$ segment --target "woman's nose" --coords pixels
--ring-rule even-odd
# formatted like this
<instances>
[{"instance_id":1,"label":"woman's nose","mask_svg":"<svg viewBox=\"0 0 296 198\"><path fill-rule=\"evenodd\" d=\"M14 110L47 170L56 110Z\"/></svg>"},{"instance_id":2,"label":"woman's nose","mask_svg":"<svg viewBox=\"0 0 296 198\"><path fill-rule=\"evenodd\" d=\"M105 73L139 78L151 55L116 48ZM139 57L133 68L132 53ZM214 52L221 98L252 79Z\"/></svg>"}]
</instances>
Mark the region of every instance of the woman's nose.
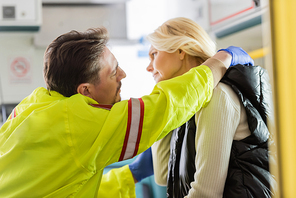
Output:
<instances>
[{"instance_id":1,"label":"woman's nose","mask_svg":"<svg viewBox=\"0 0 296 198\"><path fill-rule=\"evenodd\" d=\"M153 68L152 63L151 61L150 64L147 66L146 70L149 72L153 72Z\"/></svg>"}]
</instances>

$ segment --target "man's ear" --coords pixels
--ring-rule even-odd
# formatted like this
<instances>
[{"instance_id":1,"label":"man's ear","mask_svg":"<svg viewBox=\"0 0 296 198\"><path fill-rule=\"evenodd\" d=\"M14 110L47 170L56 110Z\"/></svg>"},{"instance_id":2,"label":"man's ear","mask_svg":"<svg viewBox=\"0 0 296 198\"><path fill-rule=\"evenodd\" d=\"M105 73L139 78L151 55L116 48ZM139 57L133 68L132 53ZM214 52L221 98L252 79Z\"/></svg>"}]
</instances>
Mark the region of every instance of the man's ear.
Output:
<instances>
[{"instance_id":1,"label":"man's ear","mask_svg":"<svg viewBox=\"0 0 296 198\"><path fill-rule=\"evenodd\" d=\"M86 96L90 97L91 95L89 91L89 88L90 84L88 83L84 83L80 84L77 88L77 93L79 93L85 96Z\"/></svg>"},{"instance_id":2,"label":"man's ear","mask_svg":"<svg viewBox=\"0 0 296 198\"><path fill-rule=\"evenodd\" d=\"M179 50L180 60L183 60L185 56L186 53L184 53L186 52L180 49Z\"/></svg>"}]
</instances>

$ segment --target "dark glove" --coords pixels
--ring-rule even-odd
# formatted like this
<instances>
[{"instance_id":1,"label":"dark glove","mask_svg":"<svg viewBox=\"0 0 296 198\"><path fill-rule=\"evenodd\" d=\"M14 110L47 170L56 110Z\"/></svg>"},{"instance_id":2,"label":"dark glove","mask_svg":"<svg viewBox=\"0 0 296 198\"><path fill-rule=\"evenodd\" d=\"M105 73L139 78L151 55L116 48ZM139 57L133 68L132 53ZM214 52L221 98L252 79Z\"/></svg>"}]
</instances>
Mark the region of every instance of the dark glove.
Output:
<instances>
[{"instance_id":1,"label":"dark glove","mask_svg":"<svg viewBox=\"0 0 296 198\"><path fill-rule=\"evenodd\" d=\"M242 48L233 46L231 46L225 49L221 49L217 51L225 51L232 55L232 59L230 67L231 66L233 66L239 64L251 66L255 65L253 60Z\"/></svg>"},{"instance_id":2,"label":"dark glove","mask_svg":"<svg viewBox=\"0 0 296 198\"><path fill-rule=\"evenodd\" d=\"M154 174L153 167L152 158L151 147L144 152L137 156L137 157L130 165L129 163L129 167L135 179L139 182L143 179L150 176Z\"/></svg>"}]
</instances>

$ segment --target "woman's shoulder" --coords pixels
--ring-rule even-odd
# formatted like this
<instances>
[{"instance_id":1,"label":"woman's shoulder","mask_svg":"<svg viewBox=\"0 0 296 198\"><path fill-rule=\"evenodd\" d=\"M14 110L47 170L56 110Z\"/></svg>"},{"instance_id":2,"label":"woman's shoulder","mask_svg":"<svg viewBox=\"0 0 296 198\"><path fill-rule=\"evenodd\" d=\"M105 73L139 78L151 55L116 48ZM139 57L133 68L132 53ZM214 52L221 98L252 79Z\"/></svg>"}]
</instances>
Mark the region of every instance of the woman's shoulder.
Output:
<instances>
[{"instance_id":1,"label":"woman's shoulder","mask_svg":"<svg viewBox=\"0 0 296 198\"><path fill-rule=\"evenodd\" d=\"M212 97L214 98L218 97L220 101L222 97L224 100L225 101L233 103L234 106L240 107L240 101L237 95L232 88L228 85L224 83L220 82L218 84L214 90L213 95Z\"/></svg>"}]
</instances>

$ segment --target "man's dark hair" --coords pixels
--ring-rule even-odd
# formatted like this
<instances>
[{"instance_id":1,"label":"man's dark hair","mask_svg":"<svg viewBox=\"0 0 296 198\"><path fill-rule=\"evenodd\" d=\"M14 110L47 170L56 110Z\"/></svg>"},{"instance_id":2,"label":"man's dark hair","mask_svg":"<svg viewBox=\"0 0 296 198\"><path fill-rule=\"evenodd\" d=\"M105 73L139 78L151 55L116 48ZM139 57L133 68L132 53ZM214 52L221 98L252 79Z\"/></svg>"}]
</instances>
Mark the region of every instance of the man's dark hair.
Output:
<instances>
[{"instance_id":1,"label":"man's dark hair","mask_svg":"<svg viewBox=\"0 0 296 198\"><path fill-rule=\"evenodd\" d=\"M99 78L98 74L101 68L100 63L105 47L109 38L106 28L102 27L103 28L92 28L84 32L72 31L64 34L56 38L46 49L44 57L44 77L48 91L56 91L65 96L69 97L77 93L77 87L82 83L99 83Z\"/></svg>"}]
</instances>

